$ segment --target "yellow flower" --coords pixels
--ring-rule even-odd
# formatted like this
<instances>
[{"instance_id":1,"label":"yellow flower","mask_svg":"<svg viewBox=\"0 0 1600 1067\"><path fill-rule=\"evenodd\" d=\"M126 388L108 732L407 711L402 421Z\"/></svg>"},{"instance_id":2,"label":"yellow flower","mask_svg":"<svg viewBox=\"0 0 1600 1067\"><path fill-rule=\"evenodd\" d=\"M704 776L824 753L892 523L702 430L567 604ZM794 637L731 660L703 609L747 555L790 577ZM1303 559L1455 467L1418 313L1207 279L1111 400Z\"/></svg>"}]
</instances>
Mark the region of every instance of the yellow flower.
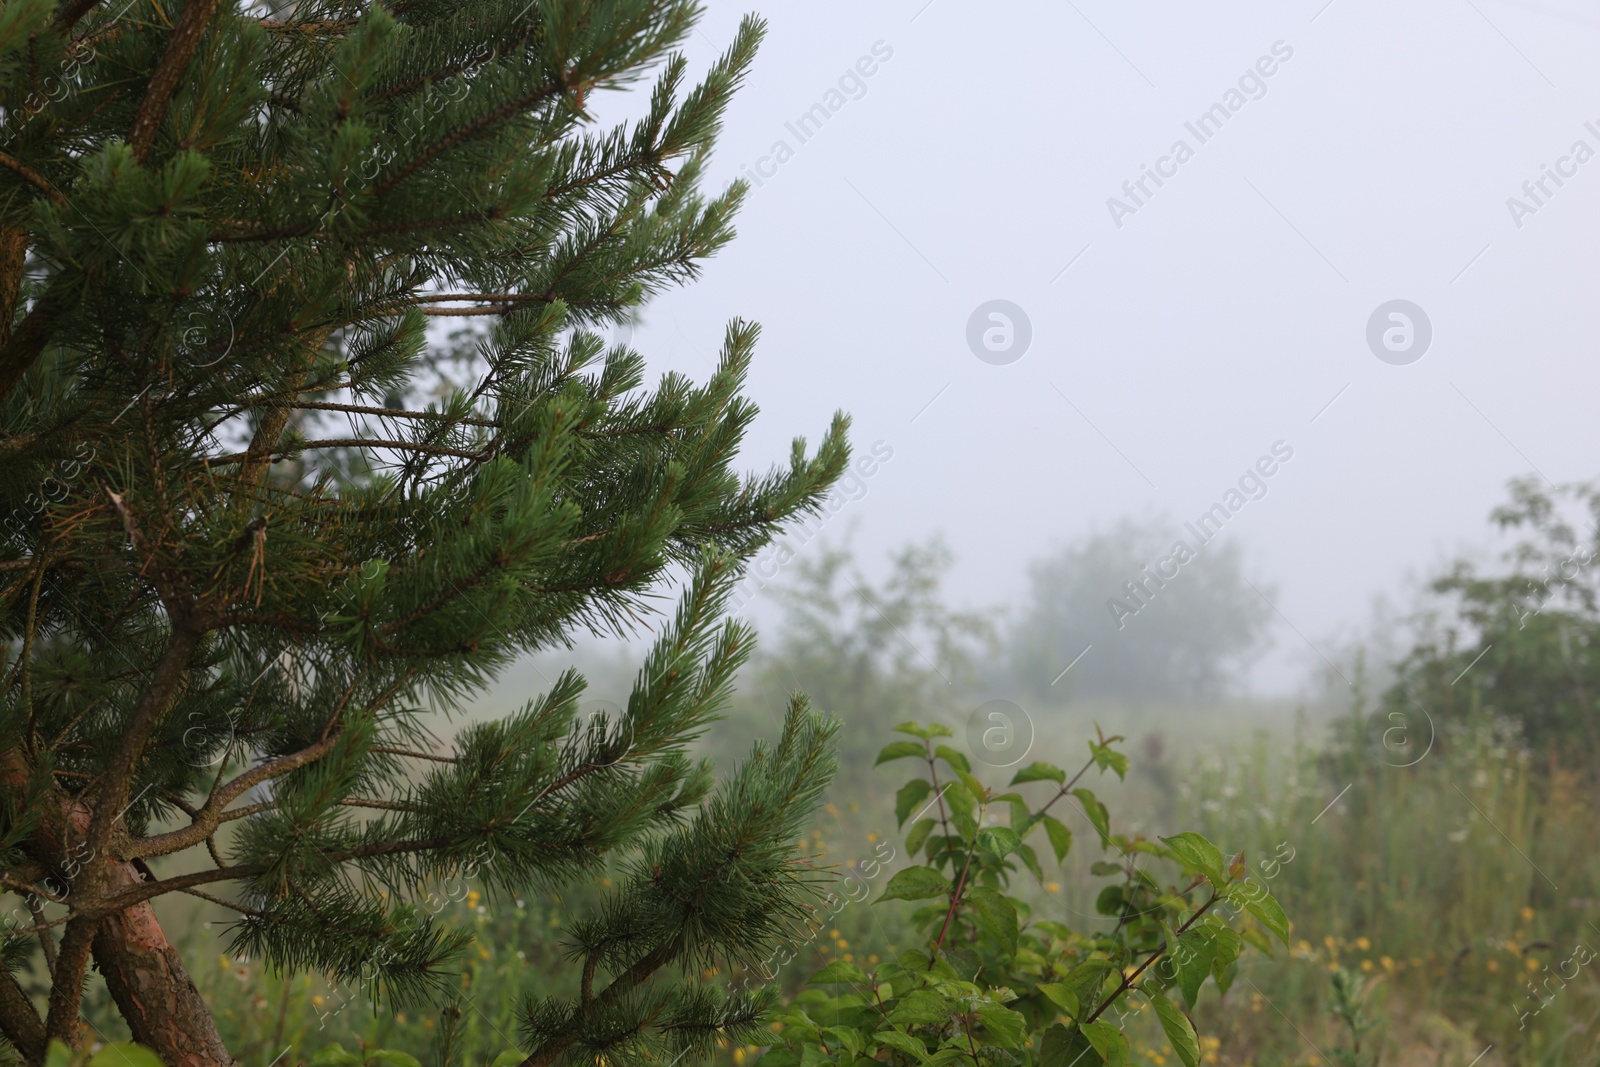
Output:
<instances>
[{"instance_id":1,"label":"yellow flower","mask_svg":"<svg viewBox=\"0 0 1600 1067\"><path fill-rule=\"evenodd\" d=\"M1326 948L1331 951L1337 951L1337 943L1334 937L1329 935L1323 939L1323 943Z\"/></svg>"},{"instance_id":2,"label":"yellow flower","mask_svg":"<svg viewBox=\"0 0 1600 1067\"><path fill-rule=\"evenodd\" d=\"M1520 909L1520 916L1524 922L1531 922L1535 916L1535 911L1530 907L1525 906Z\"/></svg>"},{"instance_id":3,"label":"yellow flower","mask_svg":"<svg viewBox=\"0 0 1600 1067\"><path fill-rule=\"evenodd\" d=\"M409 1020L405 1012L398 1012L395 1017L397 1023L404 1024Z\"/></svg>"},{"instance_id":4,"label":"yellow flower","mask_svg":"<svg viewBox=\"0 0 1600 1067\"><path fill-rule=\"evenodd\" d=\"M1533 957L1528 957L1525 961L1525 966L1528 971L1536 971L1540 969L1541 965L1539 961Z\"/></svg>"},{"instance_id":5,"label":"yellow flower","mask_svg":"<svg viewBox=\"0 0 1600 1067\"><path fill-rule=\"evenodd\" d=\"M423 1025L425 1029L432 1029L434 1026L434 1020L430 1017L423 1019Z\"/></svg>"},{"instance_id":6,"label":"yellow flower","mask_svg":"<svg viewBox=\"0 0 1600 1067\"><path fill-rule=\"evenodd\" d=\"M490 958L490 950L486 948L482 948L480 951L480 959L486 960Z\"/></svg>"},{"instance_id":7,"label":"yellow flower","mask_svg":"<svg viewBox=\"0 0 1600 1067\"><path fill-rule=\"evenodd\" d=\"M1385 955L1380 958L1380 963L1386 972L1393 974L1396 968L1396 961L1389 956Z\"/></svg>"},{"instance_id":8,"label":"yellow flower","mask_svg":"<svg viewBox=\"0 0 1600 1067\"><path fill-rule=\"evenodd\" d=\"M1487 970L1492 973L1498 971L1499 967L1498 961L1490 959L1486 964Z\"/></svg>"},{"instance_id":9,"label":"yellow flower","mask_svg":"<svg viewBox=\"0 0 1600 1067\"><path fill-rule=\"evenodd\" d=\"M1354 942L1356 947L1363 952L1368 951L1371 947L1371 943L1368 938L1364 936L1360 936Z\"/></svg>"},{"instance_id":10,"label":"yellow flower","mask_svg":"<svg viewBox=\"0 0 1600 1067\"><path fill-rule=\"evenodd\" d=\"M846 952L843 957L845 962L853 962L853 954Z\"/></svg>"},{"instance_id":11,"label":"yellow flower","mask_svg":"<svg viewBox=\"0 0 1600 1067\"><path fill-rule=\"evenodd\" d=\"M325 1002L324 998L320 994L312 995L311 1001L314 1006L320 1006Z\"/></svg>"},{"instance_id":12,"label":"yellow flower","mask_svg":"<svg viewBox=\"0 0 1600 1067\"><path fill-rule=\"evenodd\" d=\"M869 964L877 964L881 958L877 954L870 954L868 959Z\"/></svg>"},{"instance_id":13,"label":"yellow flower","mask_svg":"<svg viewBox=\"0 0 1600 1067\"><path fill-rule=\"evenodd\" d=\"M830 930L830 937L836 940L840 939L841 935L839 930L836 928Z\"/></svg>"},{"instance_id":14,"label":"yellow flower","mask_svg":"<svg viewBox=\"0 0 1600 1067\"><path fill-rule=\"evenodd\" d=\"M838 808L834 803L830 802L824 806L824 811L829 815L834 816L838 816Z\"/></svg>"},{"instance_id":15,"label":"yellow flower","mask_svg":"<svg viewBox=\"0 0 1600 1067\"><path fill-rule=\"evenodd\" d=\"M850 948L848 941L841 938L838 941L838 948L842 950Z\"/></svg>"},{"instance_id":16,"label":"yellow flower","mask_svg":"<svg viewBox=\"0 0 1600 1067\"><path fill-rule=\"evenodd\" d=\"M468 908L473 908L477 906L480 898L479 892L475 890L470 890L466 897L466 903Z\"/></svg>"},{"instance_id":17,"label":"yellow flower","mask_svg":"<svg viewBox=\"0 0 1600 1067\"><path fill-rule=\"evenodd\" d=\"M734 1051L733 1056L735 1063L743 1064L747 1058L745 1050L741 1047Z\"/></svg>"},{"instance_id":18,"label":"yellow flower","mask_svg":"<svg viewBox=\"0 0 1600 1067\"><path fill-rule=\"evenodd\" d=\"M1060 892L1060 883L1052 881L1046 884L1046 888L1048 892L1053 894Z\"/></svg>"},{"instance_id":19,"label":"yellow flower","mask_svg":"<svg viewBox=\"0 0 1600 1067\"><path fill-rule=\"evenodd\" d=\"M1370 972L1373 968L1373 962L1369 959L1363 959L1360 964L1361 970L1364 972Z\"/></svg>"},{"instance_id":20,"label":"yellow flower","mask_svg":"<svg viewBox=\"0 0 1600 1067\"><path fill-rule=\"evenodd\" d=\"M875 843L878 839L878 835L874 832L870 832L867 836L867 843Z\"/></svg>"}]
</instances>

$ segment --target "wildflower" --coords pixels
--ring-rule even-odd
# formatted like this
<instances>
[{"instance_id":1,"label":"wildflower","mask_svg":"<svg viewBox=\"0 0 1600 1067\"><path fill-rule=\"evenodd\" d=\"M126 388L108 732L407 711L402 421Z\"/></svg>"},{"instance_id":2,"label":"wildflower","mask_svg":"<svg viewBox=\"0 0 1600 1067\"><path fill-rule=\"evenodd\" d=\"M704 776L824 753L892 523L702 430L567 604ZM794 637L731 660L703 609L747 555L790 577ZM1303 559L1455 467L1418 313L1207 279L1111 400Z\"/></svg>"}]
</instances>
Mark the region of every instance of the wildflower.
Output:
<instances>
[{"instance_id":1,"label":"wildflower","mask_svg":"<svg viewBox=\"0 0 1600 1067\"><path fill-rule=\"evenodd\" d=\"M480 893L476 890L470 890L466 897L466 904L469 909L475 908L480 900Z\"/></svg>"},{"instance_id":2,"label":"wildflower","mask_svg":"<svg viewBox=\"0 0 1600 1067\"><path fill-rule=\"evenodd\" d=\"M1052 881L1046 884L1046 888L1048 892L1053 894L1060 892L1060 883Z\"/></svg>"},{"instance_id":3,"label":"wildflower","mask_svg":"<svg viewBox=\"0 0 1600 1067\"><path fill-rule=\"evenodd\" d=\"M1337 950L1337 943L1334 937L1328 934L1323 940L1323 944L1329 951L1336 952Z\"/></svg>"},{"instance_id":4,"label":"wildflower","mask_svg":"<svg viewBox=\"0 0 1600 1067\"><path fill-rule=\"evenodd\" d=\"M1499 964L1497 960L1491 960L1486 963L1487 970L1493 973L1499 971Z\"/></svg>"},{"instance_id":5,"label":"wildflower","mask_svg":"<svg viewBox=\"0 0 1600 1067\"><path fill-rule=\"evenodd\" d=\"M1360 967L1363 972L1370 972L1373 968L1373 962L1369 959L1363 959L1360 964Z\"/></svg>"},{"instance_id":6,"label":"wildflower","mask_svg":"<svg viewBox=\"0 0 1600 1067\"><path fill-rule=\"evenodd\" d=\"M1360 936L1354 942L1356 947L1363 952L1368 951L1371 947L1371 943L1368 938L1364 936Z\"/></svg>"},{"instance_id":7,"label":"wildflower","mask_svg":"<svg viewBox=\"0 0 1600 1067\"><path fill-rule=\"evenodd\" d=\"M314 994L311 999L313 1006L320 1006L325 1002L325 998L319 994Z\"/></svg>"},{"instance_id":8,"label":"wildflower","mask_svg":"<svg viewBox=\"0 0 1600 1067\"><path fill-rule=\"evenodd\" d=\"M1531 907L1525 906L1520 909L1520 916L1524 922L1531 922L1535 916L1535 911Z\"/></svg>"},{"instance_id":9,"label":"wildflower","mask_svg":"<svg viewBox=\"0 0 1600 1067\"><path fill-rule=\"evenodd\" d=\"M1541 966L1540 961L1533 957L1528 957L1525 961L1525 968L1530 971L1535 971L1539 970Z\"/></svg>"},{"instance_id":10,"label":"wildflower","mask_svg":"<svg viewBox=\"0 0 1600 1067\"><path fill-rule=\"evenodd\" d=\"M869 832L866 839L868 843L874 843L878 840L878 836L876 832Z\"/></svg>"}]
</instances>

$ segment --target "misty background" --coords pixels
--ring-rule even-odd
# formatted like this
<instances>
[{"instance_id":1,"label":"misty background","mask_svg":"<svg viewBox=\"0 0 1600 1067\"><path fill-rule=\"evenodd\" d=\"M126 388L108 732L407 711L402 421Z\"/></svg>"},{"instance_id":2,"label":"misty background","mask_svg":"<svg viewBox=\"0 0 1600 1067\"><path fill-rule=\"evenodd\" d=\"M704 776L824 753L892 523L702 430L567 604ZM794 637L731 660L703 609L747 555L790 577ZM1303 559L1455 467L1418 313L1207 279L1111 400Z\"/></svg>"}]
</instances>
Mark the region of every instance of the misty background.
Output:
<instances>
[{"instance_id":1,"label":"misty background","mask_svg":"<svg viewBox=\"0 0 1600 1067\"><path fill-rule=\"evenodd\" d=\"M1600 16L1579 3L1445 0L1396 6L1353 0L1215 5L1078 3L975 6L951 0L768 7L769 37L731 111L711 175L754 178L733 242L694 283L651 302L630 338L655 370L707 375L730 317L763 324L749 392L762 408L743 453L753 470L784 460L794 432L816 439L837 407L853 415L855 452L891 451L799 555L848 540L865 577L886 580L894 551L938 534L950 555L942 597L989 620L1002 644L1016 645L1019 620L1038 615L1036 576L1094 541L1125 544L1118 524L1134 522L1140 551L1086 572L1074 589L1073 626L1032 634L1030 677L991 668L979 689L1025 693L1097 642L1074 669L1092 682L1096 658L1133 655L1139 628L1206 626L1204 567L1185 567L1148 610L1119 631L1104 598L1122 595L1123 563L1154 561L1279 441L1294 451L1204 551L1256 591L1251 648L1229 668L1233 688L1267 698L1294 696L1379 620L1411 609L1421 583L1458 555L1487 557L1496 543L1486 519L1514 475L1562 483L1591 477L1600 428L1588 414L1600 375L1591 354L1600 161L1589 161L1520 218L1507 204L1583 140L1597 150L1592 63ZM1432 344L1410 365L1381 362L1366 341L1373 310L1396 298L1415 302L1431 322ZM1001 366L977 358L966 335L975 308L997 298L1021 308L1033 335L1022 358ZM689 59L701 68L727 43L746 5L712 1ZM1182 139L1194 152L1130 214L1107 206ZM740 609L767 633L782 615L774 590L794 580L789 563ZM1233 90L1244 104L1202 143L1188 127ZM525 698L538 673L518 669L496 689L509 702ZM602 117L631 113L637 100L602 100Z\"/></svg>"}]
</instances>

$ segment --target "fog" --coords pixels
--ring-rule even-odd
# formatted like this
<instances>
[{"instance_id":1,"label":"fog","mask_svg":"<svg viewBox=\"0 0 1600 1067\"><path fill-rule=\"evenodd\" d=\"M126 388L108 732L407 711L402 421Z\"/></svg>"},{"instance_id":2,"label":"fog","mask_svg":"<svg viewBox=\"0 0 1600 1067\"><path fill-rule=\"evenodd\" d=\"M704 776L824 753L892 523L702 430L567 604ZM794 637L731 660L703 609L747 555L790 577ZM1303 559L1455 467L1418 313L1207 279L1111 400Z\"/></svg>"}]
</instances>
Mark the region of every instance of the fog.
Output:
<instances>
[{"instance_id":1,"label":"fog","mask_svg":"<svg viewBox=\"0 0 1600 1067\"><path fill-rule=\"evenodd\" d=\"M732 109L711 174L753 181L734 241L694 283L652 302L632 338L655 368L707 375L730 317L756 319L764 329L749 392L763 410L744 451L752 470L785 460L793 434L817 439L835 408L853 415L856 452L880 457L824 530L851 541L869 572L896 546L939 532L956 555L948 594L965 607L1017 606L1030 558L1130 516L1164 516L1175 540L1212 505L1242 499L1216 536L1241 547L1247 579L1272 600L1271 647L1249 676L1257 693L1291 691L1336 635L1364 627L1378 595L1398 601L1446 559L1488 544L1487 516L1513 475L1565 482L1595 475L1594 254L1600 182L1600 109L1587 110L1600 17L1578 3L1493 0L1125 5L1094 1L977 6L952 0L768 6L769 37ZM713 1L690 60L701 68L728 42L745 6ZM744 611L768 620L771 598L758 593ZM1269 478L1252 474L1274 450L1281 460Z\"/></svg>"}]
</instances>

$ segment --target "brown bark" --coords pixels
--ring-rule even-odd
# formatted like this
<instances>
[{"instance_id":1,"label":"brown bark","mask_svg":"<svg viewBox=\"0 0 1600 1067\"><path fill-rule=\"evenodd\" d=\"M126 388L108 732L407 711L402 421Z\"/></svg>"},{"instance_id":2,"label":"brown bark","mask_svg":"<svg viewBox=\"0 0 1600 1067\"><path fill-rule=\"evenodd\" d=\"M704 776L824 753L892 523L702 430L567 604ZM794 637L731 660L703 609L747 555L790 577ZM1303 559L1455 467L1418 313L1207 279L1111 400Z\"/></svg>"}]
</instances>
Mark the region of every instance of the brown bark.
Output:
<instances>
[{"instance_id":1,"label":"brown bark","mask_svg":"<svg viewBox=\"0 0 1600 1067\"><path fill-rule=\"evenodd\" d=\"M29 238L27 231L20 228L0 227L0 348L4 347L9 338L16 307Z\"/></svg>"},{"instance_id":2,"label":"brown bark","mask_svg":"<svg viewBox=\"0 0 1600 1067\"><path fill-rule=\"evenodd\" d=\"M168 940L150 904L145 902L102 919L93 939L94 960L135 1041L152 1048L168 1067L231 1067L235 1063L219 1035L210 1012L182 962L179 952ZM143 881L130 862L117 861L112 866L118 888Z\"/></svg>"},{"instance_id":3,"label":"brown bark","mask_svg":"<svg viewBox=\"0 0 1600 1067\"><path fill-rule=\"evenodd\" d=\"M42 1064L47 1045L43 1023L33 1005L10 973L0 973L0 1031L17 1049L29 1064Z\"/></svg>"},{"instance_id":4,"label":"brown bark","mask_svg":"<svg viewBox=\"0 0 1600 1067\"><path fill-rule=\"evenodd\" d=\"M207 27L218 8L219 0L188 0L152 77L129 135L128 143L138 161L142 164L146 162L181 78L197 49Z\"/></svg>"}]
</instances>

